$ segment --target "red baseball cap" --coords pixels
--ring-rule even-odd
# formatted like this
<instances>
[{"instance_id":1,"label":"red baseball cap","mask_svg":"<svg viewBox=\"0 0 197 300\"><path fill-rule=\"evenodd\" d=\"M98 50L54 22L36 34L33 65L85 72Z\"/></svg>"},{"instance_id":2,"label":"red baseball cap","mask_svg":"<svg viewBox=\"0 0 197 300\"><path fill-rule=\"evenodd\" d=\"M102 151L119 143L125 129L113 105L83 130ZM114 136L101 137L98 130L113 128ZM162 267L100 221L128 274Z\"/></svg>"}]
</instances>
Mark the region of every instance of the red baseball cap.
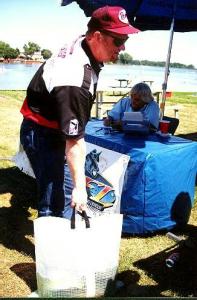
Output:
<instances>
[{"instance_id":1,"label":"red baseball cap","mask_svg":"<svg viewBox=\"0 0 197 300\"><path fill-rule=\"evenodd\" d=\"M112 32L119 34L131 34L139 32L140 30L134 27L129 24L125 9L121 7L115 6L105 6L100 8L99 8L93 12L92 16L90 20L87 25L88 29L92 29L101 30Z\"/></svg>"}]
</instances>

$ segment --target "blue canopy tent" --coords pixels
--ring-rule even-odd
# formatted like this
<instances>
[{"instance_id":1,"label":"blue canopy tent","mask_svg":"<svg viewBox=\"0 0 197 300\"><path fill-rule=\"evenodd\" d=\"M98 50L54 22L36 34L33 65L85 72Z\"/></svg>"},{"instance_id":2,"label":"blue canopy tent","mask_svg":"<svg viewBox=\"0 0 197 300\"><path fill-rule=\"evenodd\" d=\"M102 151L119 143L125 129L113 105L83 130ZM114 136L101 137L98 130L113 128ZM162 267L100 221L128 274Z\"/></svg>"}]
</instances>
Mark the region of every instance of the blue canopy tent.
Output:
<instances>
[{"instance_id":1,"label":"blue canopy tent","mask_svg":"<svg viewBox=\"0 0 197 300\"><path fill-rule=\"evenodd\" d=\"M169 73L169 69L173 37L174 32L182 32L197 31L197 0L128 0L76 0L76 1L80 7L84 11L85 15L89 17L95 9L106 5L117 6L122 6L127 11L127 15L130 23L134 26L138 28L143 31L148 30L170 30L170 37L165 69L164 83L162 85L162 99L161 110L163 115L164 113L166 96L167 84ZM74 2L73 0L62 0L60 5L64 6Z\"/></svg>"}]
</instances>

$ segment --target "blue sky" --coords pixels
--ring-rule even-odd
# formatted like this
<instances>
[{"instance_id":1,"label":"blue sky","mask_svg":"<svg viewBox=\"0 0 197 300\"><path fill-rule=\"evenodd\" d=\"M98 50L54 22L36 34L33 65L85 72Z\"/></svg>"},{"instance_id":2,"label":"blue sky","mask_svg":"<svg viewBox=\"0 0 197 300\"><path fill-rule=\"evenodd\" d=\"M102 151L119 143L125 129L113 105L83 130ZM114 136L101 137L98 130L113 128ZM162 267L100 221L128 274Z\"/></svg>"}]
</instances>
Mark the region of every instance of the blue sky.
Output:
<instances>
[{"instance_id":1,"label":"blue sky","mask_svg":"<svg viewBox=\"0 0 197 300\"><path fill-rule=\"evenodd\" d=\"M79 35L85 33L88 19L76 3L61 7L59 0L0 0L0 10L1 14L0 23L0 40L9 43L12 48L18 47L22 52L23 45L29 41L37 43L42 49L45 48L55 51L69 40L75 39ZM135 59L145 59L159 61L166 61L169 41L169 31L146 31L137 34L131 35L126 45L126 51ZM188 33L174 33L174 37L171 58L171 62L178 62L186 64L193 64L197 69L197 57L196 53L197 45L197 32L190 32Z\"/></svg>"}]
</instances>

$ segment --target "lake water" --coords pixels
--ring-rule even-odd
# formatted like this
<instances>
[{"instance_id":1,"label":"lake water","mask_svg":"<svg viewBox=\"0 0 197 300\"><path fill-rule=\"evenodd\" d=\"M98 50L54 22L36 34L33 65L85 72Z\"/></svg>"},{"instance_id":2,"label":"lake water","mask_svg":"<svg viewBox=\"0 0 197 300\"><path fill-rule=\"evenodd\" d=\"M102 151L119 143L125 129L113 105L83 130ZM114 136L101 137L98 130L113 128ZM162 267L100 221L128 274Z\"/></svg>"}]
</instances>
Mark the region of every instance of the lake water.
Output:
<instances>
[{"instance_id":1,"label":"lake water","mask_svg":"<svg viewBox=\"0 0 197 300\"><path fill-rule=\"evenodd\" d=\"M123 78L131 80L131 86L138 82L145 80L153 80L152 89L153 91L157 91L162 89L162 83L164 82L165 68L163 67L137 66L109 65L105 65L103 69L100 74L99 84L98 89L106 89L112 86L117 86L118 84L117 78ZM41 64L37 64L39 63L31 64L23 64L19 63L11 64L6 64L0 63L0 89L10 90L25 90L34 74ZM180 69L172 68L171 67L170 72L168 79L168 91L184 91L197 92L197 70Z\"/></svg>"}]
</instances>

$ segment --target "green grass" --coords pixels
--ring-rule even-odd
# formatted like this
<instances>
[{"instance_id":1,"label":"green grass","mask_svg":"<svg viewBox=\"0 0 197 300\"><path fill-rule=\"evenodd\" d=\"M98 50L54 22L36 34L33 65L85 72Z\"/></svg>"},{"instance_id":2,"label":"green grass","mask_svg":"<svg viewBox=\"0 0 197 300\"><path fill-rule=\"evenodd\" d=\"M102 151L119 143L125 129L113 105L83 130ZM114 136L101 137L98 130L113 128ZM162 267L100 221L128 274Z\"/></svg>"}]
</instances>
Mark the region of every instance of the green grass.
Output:
<instances>
[{"instance_id":1,"label":"green grass","mask_svg":"<svg viewBox=\"0 0 197 300\"><path fill-rule=\"evenodd\" d=\"M124 236L121 241L120 260L118 274L117 278L124 283L123 287L116 291L115 296L119 298L126 297L197 297L197 261L196 257L197 239L197 190L195 196L195 205L192 210L188 225L181 230L176 231L177 235L184 237L187 242L187 247L180 247L181 258L177 267L171 270L165 267L165 258L172 252L177 250L178 246L175 242L166 237L165 233L160 232L154 235L145 237L131 236ZM6 160L0 160L0 233L1 237L0 254L1 259L0 270L1 277L0 288L0 297L25 297L36 290L35 256L34 252L33 221L37 217L36 188L35 180L25 175L16 168L12 161ZM0 117L1 121L0 132L1 137L0 144L0 157L4 158L12 156L17 152L19 143L19 130L22 117L19 112L23 100L25 95L25 91L0 91ZM197 123L196 118L196 98L194 103L192 93L173 93L173 99L167 100L167 106L176 99L177 104L181 105L180 112L180 127L176 134L182 134L187 138L195 131ZM174 112L169 109L169 114Z\"/></svg>"},{"instance_id":2,"label":"green grass","mask_svg":"<svg viewBox=\"0 0 197 300\"><path fill-rule=\"evenodd\" d=\"M27 91L21 90L1 90L0 93L0 98L1 96L0 100L3 96L4 97L8 100L10 99L11 100L16 99L14 100L21 101L21 103L24 99L26 92Z\"/></svg>"},{"instance_id":3,"label":"green grass","mask_svg":"<svg viewBox=\"0 0 197 300\"><path fill-rule=\"evenodd\" d=\"M189 93L190 92L173 92L172 96L171 98L167 98L167 103L171 103L172 104L176 103L181 104L197 104L197 92L193 92Z\"/></svg>"}]
</instances>

